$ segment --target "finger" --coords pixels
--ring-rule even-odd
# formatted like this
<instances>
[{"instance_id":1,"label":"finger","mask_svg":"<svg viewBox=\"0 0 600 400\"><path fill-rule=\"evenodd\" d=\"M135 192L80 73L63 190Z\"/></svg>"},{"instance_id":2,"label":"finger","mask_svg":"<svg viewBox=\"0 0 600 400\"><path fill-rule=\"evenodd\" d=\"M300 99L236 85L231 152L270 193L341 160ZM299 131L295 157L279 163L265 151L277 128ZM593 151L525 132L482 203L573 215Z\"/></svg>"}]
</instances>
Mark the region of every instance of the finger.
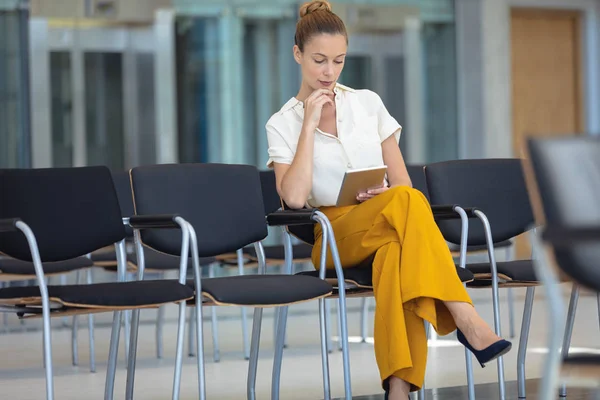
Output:
<instances>
[{"instance_id":1,"label":"finger","mask_svg":"<svg viewBox=\"0 0 600 400\"><path fill-rule=\"evenodd\" d=\"M379 187L381 188L371 189L367 191L367 194L370 194L375 195L380 194L388 190L388 188L386 187Z\"/></svg>"},{"instance_id":2,"label":"finger","mask_svg":"<svg viewBox=\"0 0 600 400\"><path fill-rule=\"evenodd\" d=\"M312 97L314 99L321 97L319 96L328 95L332 95L333 93L331 90L327 89L319 89L315 91L308 97Z\"/></svg>"}]
</instances>

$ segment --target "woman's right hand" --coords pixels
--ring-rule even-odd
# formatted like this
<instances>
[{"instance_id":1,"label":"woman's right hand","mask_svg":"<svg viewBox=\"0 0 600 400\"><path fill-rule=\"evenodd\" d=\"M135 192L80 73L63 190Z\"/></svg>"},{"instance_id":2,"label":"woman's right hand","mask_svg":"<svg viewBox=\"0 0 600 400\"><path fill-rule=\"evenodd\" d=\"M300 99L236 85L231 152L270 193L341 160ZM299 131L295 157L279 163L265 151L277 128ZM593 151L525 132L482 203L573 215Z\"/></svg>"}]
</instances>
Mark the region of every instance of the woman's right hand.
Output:
<instances>
[{"instance_id":1,"label":"woman's right hand","mask_svg":"<svg viewBox=\"0 0 600 400\"><path fill-rule=\"evenodd\" d=\"M304 102L304 121L309 124L310 131L314 132L319 124L323 107L327 104L334 106L333 98L334 94L332 90L326 89L319 89L310 94Z\"/></svg>"}]
</instances>

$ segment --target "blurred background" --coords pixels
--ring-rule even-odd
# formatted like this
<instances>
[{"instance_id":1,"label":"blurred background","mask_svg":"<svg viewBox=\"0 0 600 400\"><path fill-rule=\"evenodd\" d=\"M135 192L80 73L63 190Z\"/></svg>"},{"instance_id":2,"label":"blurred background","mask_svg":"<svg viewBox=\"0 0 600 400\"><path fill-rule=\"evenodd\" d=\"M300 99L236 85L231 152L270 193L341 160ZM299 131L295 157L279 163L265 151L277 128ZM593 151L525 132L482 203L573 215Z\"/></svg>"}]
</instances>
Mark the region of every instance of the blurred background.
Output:
<instances>
[{"instance_id":1,"label":"blurred background","mask_svg":"<svg viewBox=\"0 0 600 400\"><path fill-rule=\"evenodd\" d=\"M215 162L255 164L263 169L268 155L264 125L271 114L298 92L299 70L291 55L299 1L277 0L0 0L0 167L55 167L105 164L116 170L144 164L171 162ZM368 88L379 92L390 112L404 127L401 146L408 163L423 163L460 158L520 156L521 138L528 134L600 132L600 2L595 0L341 0L332 2L334 10L345 20L350 34L349 54L340 82L355 88Z\"/></svg>"}]
</instances>

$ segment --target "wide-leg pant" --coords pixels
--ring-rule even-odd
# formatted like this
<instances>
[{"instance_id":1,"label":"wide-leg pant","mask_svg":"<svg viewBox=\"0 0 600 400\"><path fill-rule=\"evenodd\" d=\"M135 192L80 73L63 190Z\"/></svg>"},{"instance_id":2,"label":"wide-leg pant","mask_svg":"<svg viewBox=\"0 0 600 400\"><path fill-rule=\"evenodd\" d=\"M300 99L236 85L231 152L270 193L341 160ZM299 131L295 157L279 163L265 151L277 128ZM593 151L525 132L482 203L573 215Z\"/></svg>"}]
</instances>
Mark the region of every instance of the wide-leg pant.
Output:
<instances>
[{"instance_id":1,"label":"wide-leg pant","mask_svg":"<svg viewBox=\"0 0 600 400\"><path fill-rule=\"evenodd\" d=\"M443 301L472 302L456 272L456 267L446 242L434 221L429 203L420 191L400 185L358 205L345 207L325 207L320 209L331 221L342 264L346 266L356 265L374 254L373 275L374 296L376 301L374 336L375 355L384 387L387 379L393 375L410 383L414 391L423 385L427 358L427 339L423 320L429 321L440 335L450 334L457 327ZM321 229L318 224L315 228L316 241L312 254L313 265L319 266L322 237ZM327 268L333 268L333 262L328 252Z\"/></svg>"}]
</instances>

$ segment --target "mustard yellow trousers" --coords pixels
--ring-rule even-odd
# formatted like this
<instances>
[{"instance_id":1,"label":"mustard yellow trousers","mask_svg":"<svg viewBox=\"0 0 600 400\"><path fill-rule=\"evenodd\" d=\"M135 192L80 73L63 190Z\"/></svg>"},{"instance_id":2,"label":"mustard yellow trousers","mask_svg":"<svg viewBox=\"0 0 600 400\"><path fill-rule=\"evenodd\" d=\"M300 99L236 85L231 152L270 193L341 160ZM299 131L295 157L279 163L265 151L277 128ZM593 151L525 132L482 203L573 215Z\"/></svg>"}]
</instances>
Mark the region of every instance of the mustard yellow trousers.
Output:
<instances>
[{"instance_id":1,"label":"mustard yellow trousers","mask_svg":"<svg viewBox=\"0 0 600 400\"><path fill-rule=\"evenodd\" d=\"M472 302L456 272L455 265L449 249L433 218L430 205L424 195L419 191L406 186L398 186L358 205L345 207L325 207L320 209L331 221L342 264L346 266L356 265L374 254L372 278L376 303L374 333L375 356L384 388L388 377L393 375L411 384L411 390L419 390L423 385L427 356L427 339L423 320L429 321L439 335L447 335L456 329L455 323L443 301ZM321 228L318 224L315 228L315 245L312 252L312 259L315 266L319 267L322 238ZM328 251L327 268L333 268L333 262Z\"/></svg>"}]
</instances>

